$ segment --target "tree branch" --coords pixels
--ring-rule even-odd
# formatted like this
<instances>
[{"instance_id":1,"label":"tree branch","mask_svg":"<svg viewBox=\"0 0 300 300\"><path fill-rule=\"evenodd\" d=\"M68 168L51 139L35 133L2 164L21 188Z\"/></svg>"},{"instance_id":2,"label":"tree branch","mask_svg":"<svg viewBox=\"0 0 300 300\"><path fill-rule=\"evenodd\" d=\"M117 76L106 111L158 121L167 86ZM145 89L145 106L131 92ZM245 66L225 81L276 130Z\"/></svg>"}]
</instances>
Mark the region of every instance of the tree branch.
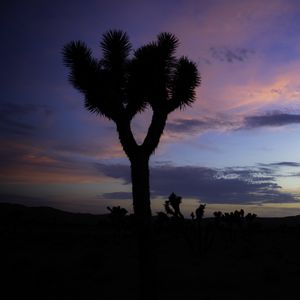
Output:
<instances>
[{"instance_id":1,"label":"tree branch","mask_svg":"<svg viewBox=\"0 0 300 300\"><path fill-rule=\"evenodd\" d=\"M158 145L162 134L166 124L167 116L167 112L163 111L156 111L156 109L153 113L152 119L145 139L141 147L148 155L151 155L154 151Z\"/></svg>"},{"instance_id":2,"label":"tree branch","mask_svg":"<svg viewBox=\"0 0 300 300\"><path fill-rule=\"evenodd\" d=\"M115 121L117 127L117 131L119 136L119 139L124 151L130 160L136 153L139 147L133 135L130 125L130 119L126 117L122 116L122 117L116 120Z\"/></svg>"},{"instance_id":3,"label":"tree branch","mask_svg":"<svg viewBox=\"0 0 300 300\"><path fill-rule=\"evenodd\" d=\"M201 80L200 76L198 72L196 64L191 61L185 57L181 57L178 61L174 74L171 86L171 96L168 102L168 110L169 112L173 111L178 108L183 108L186 106L190 106L196 99L195 88L200 84Z\"/></svg>"}]
</instances>

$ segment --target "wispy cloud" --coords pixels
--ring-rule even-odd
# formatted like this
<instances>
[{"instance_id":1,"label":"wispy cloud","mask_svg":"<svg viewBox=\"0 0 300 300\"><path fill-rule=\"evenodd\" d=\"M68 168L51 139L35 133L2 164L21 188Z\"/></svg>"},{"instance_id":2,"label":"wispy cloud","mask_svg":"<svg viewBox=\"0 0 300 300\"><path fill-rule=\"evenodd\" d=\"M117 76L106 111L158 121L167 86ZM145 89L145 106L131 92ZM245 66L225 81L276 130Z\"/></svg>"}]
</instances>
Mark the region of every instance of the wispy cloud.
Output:
<instances>
[{"instance_id":1,"label":"wispy cloud","mask_svg":"<svg viewBox=\"0 0 300 300\"><path fill-rule=\"evenodd\" d=\"M248 128L248 129L260 127L277 127L294 124L300 124L300 114L291 114L283 113L277 112L279 113L272 113L263 115L251 116L245 118L244 124L244 128Z\"/></svg>"},{"instance_id":2,"label":"wispy cloud","mask_svg":"<svg viewBox=\"0 0 300 300\"><path fill-rule=\"evenodd\" d=\"M13 142L7 142L2 144L3 147L0 150L0 165L1 169L0 178L0 182L5 183L70 183L75 182L79 183L90 182L97 182L101 181L100 175L95 168L93 163L95 160L77 156L73 156L68 153L61 152L36 146Z\"/></svg>"},{"instance_id":3,"label":"wispy cloud","mask_svg":"<svg viewBox=\"0 0 300 300\"><path fill-rule=\"evenodd\" d=\"M278 178L300 177L300 173L299 172L295 172L294 170L300 167L300 163L299 162L291 161L281 161L283 162L266 163L262 163L258 164L259 167L263 169L271 171L273 175L274 176Z\"/></svg>"},{"instance_id":4,"label":"wispy cloud","mask_svg":"<svg viewBox=\"0 0 300 300\"><path fill-rule=\"evenodd\" d=\"M177 119L173 120L167 124L166 130L169 131L176 133L184 133L182 132L197 133L202 132L211 129L216 129L221 128L225 126L231 125L231 123L221 119L213 118L191 119L185 119L181 118L183 119Z\"/></svg>"},{"instance_id":5,"label":"wispy cloud","mask_svg":"<svg viewBox=\"0 0 300 300\"><path fill-rule=\"evenodd\" d=\"M108 193L104 193L100 195L97 196L97 199L104 200L110 199L117 200L127 200L132 198L132 193L130 192L112 192Z\"/></svg>"},{"instance_id":6,"label":"wispy cloud","mask_svg":"<svg viewBox=\"0 0 300 300\"><path fill-rule=\"evenodd\" d=\"M15 135L26 136L31 135L39 128L41 124L37 120L41 118L45 118L49 117L54 113L53 109L45 105L21 104L8 102L4 102L0 104L0 130L1 134L7 136L11 135Z\"/></svg>"},{"instance_id":7,"label":"wispy cloud","mask_svg":"<svg viewBox=\"0 0 300 300\"><path fill-rule=\"evenodd\" d=\"M256 53L255 52L255 51L251 49L243 48L235 48L231 49L226 47L211 47L210 50L210 54L213 59L218 61L231 63L238 62L243 62L247 60Z\"/></svg>"},{"instance_id":8,"label":"wispy cloud","mask_svg":"<svg viewBox=\"0 0 300 300\"><path fill-rule=\"evenodd\" d=\"M210 130L219 131L223 131L250 130L265 127L283 127L283 126L300 124L300 114L291 114L278 111L264 114L246 116L225 114L213 115L210 117L201 117L192 119L190 118L178 118L168 121L166 128L166 134L176 138L181 138L185 136L189 136L206 132Z\"/></svg>"},{"instance_id":9,"label":"wispy cloud","mask_svg":"<svg viewBox=\"0 0 300 300\"><path fill-rule=\"evenodd\" d=\"M193 135L201 134L208 131L213 130L218 131L233 130L239 128L241 125L240 116L235 120L224 114L217 116L213 115L210 117L201 117L192 119L190 118L177 118L173 119L168 122L166 127L165 134L172 138L176 138L180 139L185 137L189 137Z\"/></svg>"},{"instance_id":10,"label":"wispy cloud","mask_svg":"<svg viewBox=\"0 0 300 300\"><path fill-rule=\"evenodd\" d=\"M266 164L264 163L259 164L259 165L269 167L300 167L300 163L296 162L288 161L284 161L282 162L278 162Z\"/></svg>"}]
</instances>

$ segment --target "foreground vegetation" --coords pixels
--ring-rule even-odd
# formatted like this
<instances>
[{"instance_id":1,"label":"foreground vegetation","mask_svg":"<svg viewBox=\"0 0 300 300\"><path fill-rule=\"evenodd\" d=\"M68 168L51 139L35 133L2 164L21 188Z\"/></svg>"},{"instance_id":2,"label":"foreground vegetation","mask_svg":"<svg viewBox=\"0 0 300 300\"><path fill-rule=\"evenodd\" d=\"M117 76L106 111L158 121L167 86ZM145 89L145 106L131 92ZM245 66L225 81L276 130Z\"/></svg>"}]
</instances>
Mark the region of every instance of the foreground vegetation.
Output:
<instances>
[{"instance_id":1,"label":"foreground vegetation","mask_svg":"<svg viewBox=\"0 0 300 300\"><path fill-rule=\"evenodd\" d=\"M30 208L17 205L0 204L1 271L4 278L1 289L8 294L5 299L107 299L139 299L135 284L138 265L138 255L135 232L132 228L132 217L123 214L120 227L112 217L112 211L107 215L100 216L83 214L72 214L48 208ZM194 212L194 219L185 219L163 212L153 219L158 266L157 277L159 299L294 299L300 275L299 251L300 247L300 217L280 218L256 218L249 224L242 215L237 223L226 221L226 217L202 218L200 225ZM169 202L169 208L175 212Z\"/></svg>"}]
</instances>

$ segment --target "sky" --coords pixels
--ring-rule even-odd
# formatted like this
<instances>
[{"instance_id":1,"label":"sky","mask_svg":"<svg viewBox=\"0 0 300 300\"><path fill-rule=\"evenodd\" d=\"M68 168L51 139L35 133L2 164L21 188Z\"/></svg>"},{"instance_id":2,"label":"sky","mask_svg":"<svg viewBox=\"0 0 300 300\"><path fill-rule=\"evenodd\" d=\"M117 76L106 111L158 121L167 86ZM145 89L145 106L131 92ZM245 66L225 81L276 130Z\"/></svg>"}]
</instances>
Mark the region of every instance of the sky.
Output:
<instances>
[{"instance_id":1,"label":"sky","mask_svg":"<svg viewBox=\"0 0 300 300\"><path fill-rule=\"evenodd\" d=\"M247 212L254 212L260 216L286 216L300 214L300 2L296 0L223 0L109 1L32 1L3 1L0 5L0 36L1 40L0 97L0 202L18 203L33 206L49 206L73 212L107 213L106 207L120 205L132 212L129 163L118 141L114 123L85 111L83 97L68 81L68 71L62 61L62 47L72 40L82 40L91 48L95 57L101 59L100 42L103 34L109 29L120 29L128 33L134 50L154 40L160 32L171 32L179 38L178 57L185 55L196 63L201 76L201 84L197 89L196 101L190 108L176 111L169 115L167 125L157 150L151 158L151 193L153 214L163 210L163 203L172 192L182 197L182 209L186 217L202 203L207 203L205 215L210 216L216 210L229 211L242 208ZM149 110L133 119L132 128L138 142L143 140L151 118Z\"/></svg>"}]
</instances>

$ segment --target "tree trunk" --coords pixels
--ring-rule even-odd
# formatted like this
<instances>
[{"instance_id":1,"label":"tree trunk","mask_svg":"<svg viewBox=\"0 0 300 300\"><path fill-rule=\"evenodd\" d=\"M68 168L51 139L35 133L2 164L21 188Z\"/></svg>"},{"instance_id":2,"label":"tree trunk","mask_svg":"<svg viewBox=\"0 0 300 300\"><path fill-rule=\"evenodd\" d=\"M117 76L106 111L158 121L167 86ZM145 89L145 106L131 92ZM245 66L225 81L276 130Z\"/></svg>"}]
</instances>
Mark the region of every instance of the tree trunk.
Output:
<instances>
[{"instance_id":1,"label":"tree trunk","mask_svg":"<svg viewBox=\"0 0 300 300\"><path fill-rule=\"evenodd\" d=\"M155 247L152 229L152 223L150 201L149 172L149 156L139 152L131 160L132 191L133 197L133 203L137 229L138 238L139 258L140 278L139 276L140 298L142 300L153 300L157 299L156 280L156 260L154 248Z\"/></svg>"}]
</instances>

